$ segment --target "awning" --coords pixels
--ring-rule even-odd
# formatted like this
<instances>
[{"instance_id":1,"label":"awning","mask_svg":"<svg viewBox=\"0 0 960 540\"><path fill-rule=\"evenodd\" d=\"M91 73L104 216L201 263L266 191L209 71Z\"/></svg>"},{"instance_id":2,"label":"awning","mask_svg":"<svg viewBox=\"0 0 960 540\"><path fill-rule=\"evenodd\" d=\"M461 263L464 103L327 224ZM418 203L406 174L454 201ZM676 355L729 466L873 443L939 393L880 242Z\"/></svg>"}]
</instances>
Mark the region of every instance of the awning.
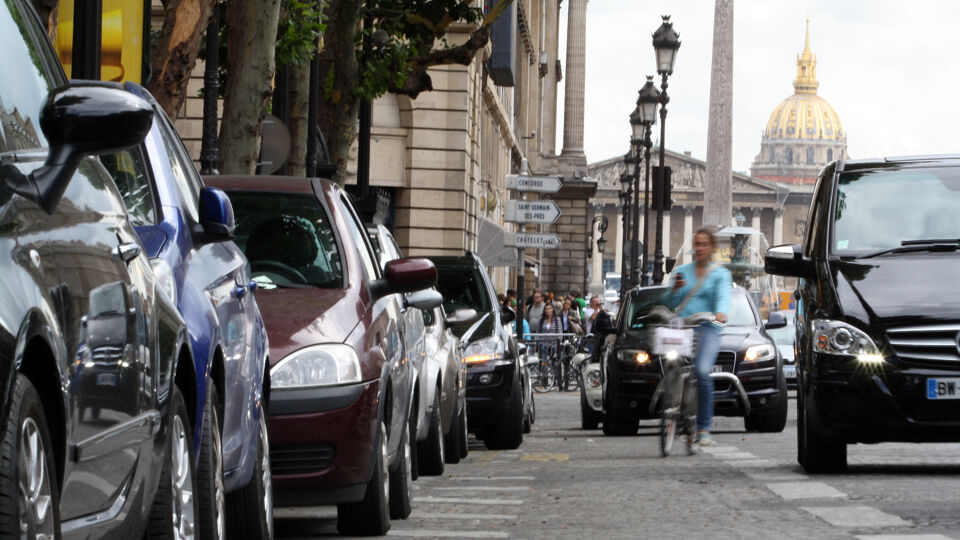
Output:
<instances>
[{"instance_id":1,"label":"awning","mask_svg":"<svg viewBox=\"0 0 960 540\"><path fill-rule=\"evenodd\" d=\"M477 239L477 254L486 266L518 266L519 260L518 252L516 248L504 246L504 229L499 225L491 220L481 217L478 224Z\"/></svg>"}]
</instances>

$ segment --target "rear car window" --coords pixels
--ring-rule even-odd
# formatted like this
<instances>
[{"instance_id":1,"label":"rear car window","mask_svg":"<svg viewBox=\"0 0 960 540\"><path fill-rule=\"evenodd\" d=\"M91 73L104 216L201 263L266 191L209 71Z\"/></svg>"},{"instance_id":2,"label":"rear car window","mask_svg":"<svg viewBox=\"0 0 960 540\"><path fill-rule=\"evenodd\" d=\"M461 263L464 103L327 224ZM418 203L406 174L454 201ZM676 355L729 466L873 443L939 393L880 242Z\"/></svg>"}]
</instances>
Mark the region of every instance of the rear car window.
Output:
<instances>
[{"instance_id":1,"label":"rear car window","mask_svg":"<svg viewBox=\"0 0 960 540\"><path fill-rule=\"evenodd\" d=\"M230 197L235 213L235 242L245 253L250 263L253 278L262 288L295 287L341 288L343 284L342 259L329 218L316 199L310 195L252 192L231 192Z\"/></svg>"}]
</instances>

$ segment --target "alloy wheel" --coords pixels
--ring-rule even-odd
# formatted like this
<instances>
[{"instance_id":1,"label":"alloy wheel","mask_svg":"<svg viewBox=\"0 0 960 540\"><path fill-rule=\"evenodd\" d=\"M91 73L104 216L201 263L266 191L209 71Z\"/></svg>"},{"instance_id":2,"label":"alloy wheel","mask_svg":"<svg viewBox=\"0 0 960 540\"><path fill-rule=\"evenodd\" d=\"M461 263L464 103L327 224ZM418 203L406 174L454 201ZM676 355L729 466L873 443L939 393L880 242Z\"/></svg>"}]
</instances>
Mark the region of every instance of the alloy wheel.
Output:
<instances>
[{"instance_id":1,"label":"alloy wheel","mask_svg":"<svg viewBox=\"0 0 960 540\"><path fill-rule=\"evenodd\" d=\"M178 415L173 417L172 434L173 438L171 476L173 503L171 507L174 529L174 538L181 540L194 539L196 521L192 475L192 464L190 458L189 439L182 418Z\"/></svg>"},{"instance_id":2,"label":"alloy wheel","mask_svg":"<svg viewBox=\"0 0 960 540\"><path fill-rule=\"evenodd\" d=\"M260 443L262 448L261 467L261 481L264 491L262 499L264 512L266 517L266 523L268 534L268 538L273 538L273 517L272 510L273 506L272 497L272 474L270 464L269 442L266 422L265 417L265 411L261 410L260 417Z\"/></svg>"},{"instance_id":3,"label":"alloy wheel","mask_svg":"<svg viewBox=\"0 0 960 540\"><path fill-rule=\"evenodd\" d=\"M18 447L18 462L20 530L22 538L53 539L55 530L53 502L50 473L47 469L47 456L40 431L35 421L28 417L22 422Z\"/></svg>"},{"instance_id":4,"label":"alloy wheel","mask_svg":"<svg viewBox=\"0 0 960 540\"><path fill-rule=\"evenodd\" d=\"M381 422L380 445L381 443L381 486L383 491L384 499L387 508L389 508L389 499L390 493L389 475L388 450L387 432L385 423Z\"/></svg>"}]
</instances>

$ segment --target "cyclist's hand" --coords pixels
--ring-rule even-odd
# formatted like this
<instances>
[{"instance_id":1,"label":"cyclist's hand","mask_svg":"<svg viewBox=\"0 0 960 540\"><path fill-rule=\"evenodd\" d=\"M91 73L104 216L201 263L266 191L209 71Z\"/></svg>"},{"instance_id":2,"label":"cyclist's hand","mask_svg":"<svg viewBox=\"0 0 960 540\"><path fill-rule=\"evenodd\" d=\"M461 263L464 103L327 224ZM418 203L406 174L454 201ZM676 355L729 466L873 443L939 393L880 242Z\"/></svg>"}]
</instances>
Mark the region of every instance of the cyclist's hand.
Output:
<instances>
[{"instance_id":1,"label":"cyclist's hand","mask_svg":"<svg viewBox=\"0 0 960 540\"><path fill-rule=\"evenodd\" d=\"M724 324L726 323L728 319L725 313L717 313L715 317L717 321Z\"/></svg>"}]
</instances>

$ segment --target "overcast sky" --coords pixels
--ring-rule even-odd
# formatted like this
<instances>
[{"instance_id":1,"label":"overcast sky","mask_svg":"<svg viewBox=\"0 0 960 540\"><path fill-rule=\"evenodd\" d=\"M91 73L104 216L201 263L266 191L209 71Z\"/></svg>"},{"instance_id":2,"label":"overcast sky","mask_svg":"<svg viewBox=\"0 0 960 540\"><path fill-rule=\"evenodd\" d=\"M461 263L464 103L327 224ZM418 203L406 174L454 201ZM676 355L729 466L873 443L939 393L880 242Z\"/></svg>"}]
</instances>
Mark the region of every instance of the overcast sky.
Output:
<instances>
[{"instance_id":1,"label":"overcast sky","mask_svg":"<svg viewBox=\"0 0 960 540\"><path fill-rule=\"evenodd\" d=\"M959 152L960 98L960 0L734 0L733 170L747 172L759 149L763 129L775 106L793 93L792 82L796 74L796 57L803 50L805 18L811 19L811 49L818 59L819 94L835 108L846 132L850 157ZM691 151L693 156L705 160L706 154L714 2L709 0L590 0L588 5L585 138L585 152L590 163L625 153L630 133L628 118L646 74L656 74L650 34L660 25L660 15L669 14L682 43L669 84L670 101L667 120L666 147L675 151ZM561 57L566 74L565 40L567 0L561 12ZM563 81L560 86L557 152L562 148Z\"/></svg>"}]
</instances>

